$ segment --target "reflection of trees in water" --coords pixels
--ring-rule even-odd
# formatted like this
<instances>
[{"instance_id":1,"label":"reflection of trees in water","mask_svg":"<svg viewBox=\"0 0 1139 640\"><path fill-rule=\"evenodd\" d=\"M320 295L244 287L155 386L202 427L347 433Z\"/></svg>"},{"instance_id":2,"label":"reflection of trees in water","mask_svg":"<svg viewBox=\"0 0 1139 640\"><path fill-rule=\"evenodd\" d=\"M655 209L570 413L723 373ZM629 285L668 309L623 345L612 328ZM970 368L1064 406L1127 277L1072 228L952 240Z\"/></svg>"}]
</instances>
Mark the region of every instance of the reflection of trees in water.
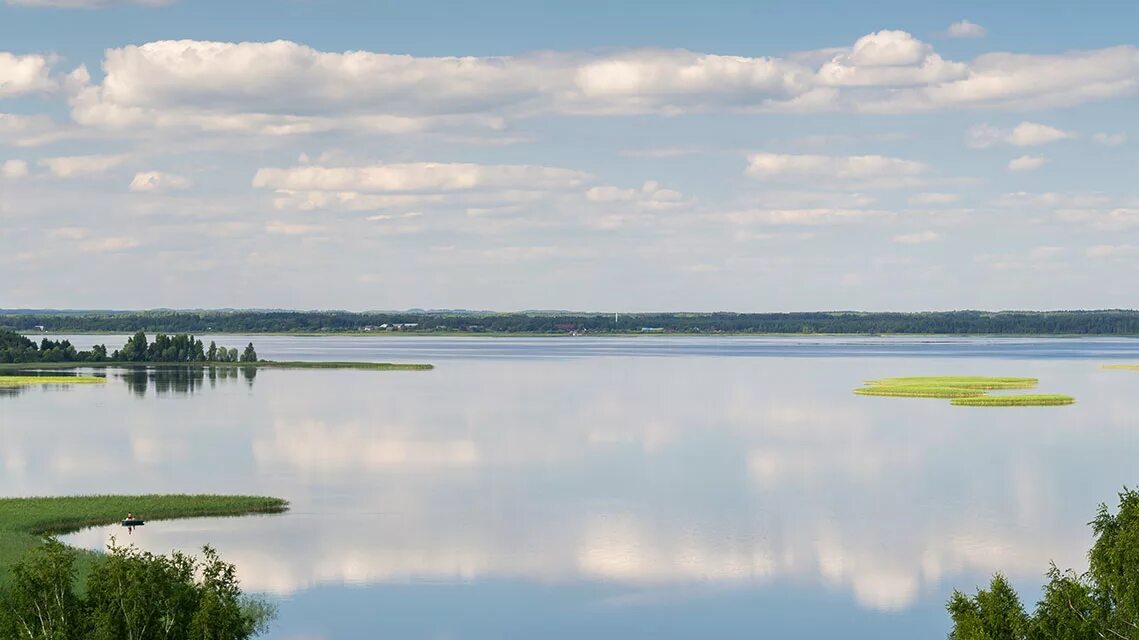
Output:
<instances>
[{"instance_id":1,"label":"reflection of trees in water","mask_svg":"<svg viewBox=\"0 0 1139 640\"><path fill-rule=\"evenodd\" d=\"M18 395L24 391L26 387L22 385L9 386L5 385L0 385L0 397L9 397Z\"/></svg>"},{"instance_id":2,"label":"reflection of trees in water","mask_svg":"<svg viewBox=\"0 0 1139 640\"><path fill-rule=\"evenodd\" d=\"M130 390L140 397L146 396L149 387L153 385L156 394L161 395L169 394L190 395L203 388L207 381L213 389L220 379L224 384L230 381L236 382L242 377L251 387L256 376L256 367L235 368L231 367L173 366L160 367L136 367L123 370L120 375Z\"/></svg>"}]
</instances>

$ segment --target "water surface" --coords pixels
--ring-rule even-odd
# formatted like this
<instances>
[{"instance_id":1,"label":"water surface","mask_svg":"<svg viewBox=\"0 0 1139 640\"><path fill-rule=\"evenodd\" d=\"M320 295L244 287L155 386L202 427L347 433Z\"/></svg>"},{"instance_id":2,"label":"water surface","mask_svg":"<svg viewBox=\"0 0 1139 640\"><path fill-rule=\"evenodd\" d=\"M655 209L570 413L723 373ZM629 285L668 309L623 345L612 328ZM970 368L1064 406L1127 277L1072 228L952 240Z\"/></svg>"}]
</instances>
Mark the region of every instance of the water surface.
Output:
<instances>
[{"instance_id":1,"label":"water surface","mask_svg":"<svg viewBox=\"0 0 1139 640\"><path fill-rule=\"evenodd\" d=\"M157 552L211 543L239 567L244 585L279 600L281 613L270 638L388 638L943 638L948 628L942 604L953 587L971 588L996 569L1005 571L1033 602L1047 562L1082 567L1094 507L1136 479L1139 372L1102 370L1100 361L1139 360L1139 342L1119 339L733 338L472 339L468 337L214 337L228 347L252 341L267 359L434 361L434 371L260 370L256 374L110 371L106 386L30 388L0 397L0 476L4 495L169 492L257 492L291 499L294 510L282 516L153 523L135 531L130 540ZM1042 408L964 408L943 401L853 396L851 389L870 377L945 374L1036 376L1042 392L1071 393L1078 405ZM122 530L107 527L69 536L74 544L97 548ZM121 345L121 337L74 336L74 343Z\"/></svg>"}]
</instances>

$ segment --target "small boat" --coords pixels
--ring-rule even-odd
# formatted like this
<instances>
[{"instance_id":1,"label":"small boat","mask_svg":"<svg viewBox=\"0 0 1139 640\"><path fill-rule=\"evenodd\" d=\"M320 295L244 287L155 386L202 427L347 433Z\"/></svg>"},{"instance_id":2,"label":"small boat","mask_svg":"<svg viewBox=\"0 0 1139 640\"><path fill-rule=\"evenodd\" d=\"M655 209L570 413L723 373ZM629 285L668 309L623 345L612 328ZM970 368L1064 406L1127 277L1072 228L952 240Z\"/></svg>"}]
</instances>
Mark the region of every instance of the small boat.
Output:
<instances>
[{"instance_id":1,"label":"small boat","mask_svg":"<svg viewBox=\"0 0 1139 640\"><path fill-rule=\"evenodd\" d=\"M135 527L144 525L146 523L140 519L125 519L121 521L121 526L130 527Z\"/></svg>"}]
</instances>

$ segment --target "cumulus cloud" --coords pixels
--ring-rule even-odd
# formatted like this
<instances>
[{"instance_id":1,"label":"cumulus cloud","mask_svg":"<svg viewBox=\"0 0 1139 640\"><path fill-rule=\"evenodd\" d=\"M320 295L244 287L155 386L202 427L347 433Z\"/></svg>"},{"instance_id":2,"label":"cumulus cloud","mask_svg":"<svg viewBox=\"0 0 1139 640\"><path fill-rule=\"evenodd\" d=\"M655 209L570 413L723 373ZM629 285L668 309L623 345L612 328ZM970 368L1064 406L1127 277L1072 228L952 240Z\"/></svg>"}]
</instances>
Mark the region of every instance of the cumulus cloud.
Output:
<instances>
[{"instance_id":1,"label":"cumulus cloud","mask_svg":"<svg viewBox=\"0 0 1139 640\"><path fill-rule=\"evenodd\" d=\"M906 234L899 234L892 237L893 242L901 244L923 244L937 241L941 239L941 234L936 231L928 231Z\"/></svg>"},{"instance_id":2,"label":"cumulus cloud","mask_svg":"<svg viewBox=\"0 0 1139 640\"><path fill-rule=\"evenodd\" d=\"M1035 170L1043 166L1046 162L1046 158L1042 156L1036 156L1024 155L1011 160L1008 164L1008 170L1016 172L1022 172Z\"/></svg>"},{"instance_id":3,"label":"cumulus cloud","mask_svg":"<svg viewBox=\"0 0 1139 640\"><path fill-rule=\"evenodd\" d=\"M762 180L779 181L825 180L842 184L855 184L865 188L894 188L922 184L924 174L930 173L930 166L920 162L878 155L834 156L807 154L786 154L762 152L748 155L748 166L744 172L748 175Z\"/></svg>"},{"instance_id":4,"label":"cumulus cloud","mask_svg":"<svg viewBox=\"0 0 1139 640\"><path fill-rule=\"evenodd\" d=\"M275 235L284 235L288 236L305 235L327 231L325 227L314 225L293 223L289 223L280 221L272 221L266 225L265 229L267 233Z\"/></svg>"},{"instance_id":5,"label":"cumulus cloud","mask_svg":"<svg viewBox=\"0 0 1139 640\"><path fill-rule=\"evenodd\" d=\"M173 174L156 171L149 171L136 173L129 186L130 190L134 192L153 192L186 189L191 185L191 181L185 177Z\"/></svg>"},{"instance_id":6,"label":"cumulus cloud","mask_svg":"<svg viewBox=\"0 0 1139 640\"><path fill-rule=\"evenodd\" d=\"M874 210L831 208L812 208L810 209L759 209L732 211L722 215L722 219L734 225L769 225L814 226L857 223L889 216L888 212Z\"/></svg>"},{"instance_id":7,"label":"cumulus cloud","mask_svg":"<svg viewBox=\"0 0 1139 640\"><path fill-rule=\"evenodd\" d=\"M397 193L463 191L492 188L564 189L578 186L589 177L587 173L562 168L528 165L485 165L469 163L445 163L418 162L380 164L365 166L331 167L311 165L286 168L260 168L253 178L253 187L292 191L315 191Z\"/></svg>"},{"instance_id":8,"label":"cumulus cloud","mask_svg":"<svg viewBox=\"0 0 1139 640\"><path fill-rule=\"evenodd\" d=\"M912 205L925 205L948 204L956 202L961 199L961 195L954 193L920 193L907 198L907 202Z\"/></svg>"},{"instance_id":9,"label":"cumulus cloud","mask_svg":"<svg viewBox=\"0 0 1139 640\"><path fill-rule=\"evenodd\" d=\"M46 167L53 176L60 178L68 178L105 173L122 165L126 160L126 155L109 155L93 154L95 155L70 156L46 158L39 161L40 165Z\"/></svg>"},{"instance_id":10,"label":"cumulus cloud","mask_svg":"<svg viewBox=\"0 0 1139 640\"><path fill-rule=\"evenodd\" d=\"M676 207L684 203L684 195L679 191L663 188L655 181L646 181L640 189L624 189L613 186L600 186L591 188L585 192L587 200L598 203L619 203L630 204L647 209L664 209Z\"/></svg>"},{"instance_id":11,"label":"cumulus cloud","mask_svg":"<svg viewBox=\"0 0 1139 640\"><path fill-rule=\"evenodd\" d=\"M1105 258L1128 257L1134 256L1139 253L1139 247L1132 245L1112 245L1102 244L1089 247L1085 252L1088 257L1093 258Z\"/></svg>"},{"instance_id":12,"label":"cumulus cloud","mask_svg":"<svg viewBox=\"0 0 1139 640\"><path fill-rule=\"evenodd\" d=\"M951 38L984 38L987 34L987 30L982 26L965 19L950 25L945 34Z\"/></svg>"},{"instance_id":13,"label":"cumulus cloud","mask_svg":"<svg viewBox=\"0 0 1139 640\"><path fill-rule=\"evenodd\" d=\"M1133 93L1139 73L1139 47L1125 46L1050 55L991 53L966 62L945 60L931 46L906 32L885 30L863 36L849 46L777 57L732 56L682 50L638 49L608 53L546 52L497 57L425 57L367 51L325 52L290 41L260 42L161 41L106 50L100 83L85 82L72 99L72 116L82 125L120 130L163 128L284 135L337 131L404 133L454 126L502 129L512 119L544 115L659 114L664 116L713 111L809 112L828 111L906 113L962 108L1035 109L1075 104ZM51 81L34 62L25 73L33 85Z\"/></svg>"},{"instance_id":14,"label":"cumulus cloud","mask_svg":"<svg viewBox=\"0 0 1139 640\"><path fill-rule=\"evenodd\" d=\"M26 94L54 90L57 85L51 76L51 65L49 60L46 56L36 54L18 55L7 52L0 51L0 98L11 97Z\"/></svg>"},{"instance_id":15,"label":"cumulus cloud","mask_svg":"<svg viewBox=\"0 0 1139 640\"><path fill-rule=\"evenodd\" d=\"M1019 147L1036 146L1074 137L1074 133L1061 130L1057 128L1037 123L1025 121L1010 130L1005 130L986 124L977 125L969 129L967 136L970 147L977 148L986 148L997 144L1004 143Z\"/></svg>"},{"instance_id":16,"label":"cumulus cloud","mask_svg":"<svg viewBox=\"0 0 1139 640\"><path fill-rule=\"evenodd\" d=\"M16 179L26 177L29 173L28 165L26 161L17 159L11 159L0 163L0 177L8 179Z\"/></svg>"},{"instance_id":17,"label":"cumulus cloud","mask_svg":"<svg viewBox=\"0 0 1139 640\"><path fill-rule=\"evenodd\" d=\"M138 247L140 243L137 239L126 237L104 237L80 241L78 247L82 252L103 253L108 253L124 251Z\"/></svg>"}]
</instances>

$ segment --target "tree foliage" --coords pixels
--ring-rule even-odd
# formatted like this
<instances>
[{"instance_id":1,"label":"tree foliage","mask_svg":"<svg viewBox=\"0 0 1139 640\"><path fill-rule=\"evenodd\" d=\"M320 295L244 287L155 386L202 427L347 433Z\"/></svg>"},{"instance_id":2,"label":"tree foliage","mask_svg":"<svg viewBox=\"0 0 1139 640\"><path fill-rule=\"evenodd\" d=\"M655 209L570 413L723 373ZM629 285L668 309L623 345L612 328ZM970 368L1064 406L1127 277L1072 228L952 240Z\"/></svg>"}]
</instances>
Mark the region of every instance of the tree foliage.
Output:
<instances>
[{"instance_id":1,"label":"tree foliage","mask_svg":"<svg viewBox=\"0 0 1139 640\"><path fill-rule=\"evenodd\" d=\"M953 640L1139 640L1139 492L1126 489L1119 495L1119 508L1114 514L1102 503L1091 524L1096 541L1089 553L1089 570L1081 575L1071 570L1061 571L1053 564L1047 572L1041 598L1032 614L1026 613L1016 593L1000 573L993 577L988 589L980 589L971 597L955 590L946 605L954 626L948 637Z\"/></svg>"},{"instance_id":2,"label":"tree foliage","mask_svg":"<svg viewBox=\"0 0 1139 640\"><path fill-rule=\"evenodd\" d=\"M166 335L159 332L151 343L144 332L140 331L131 336L121 348L109 354L105 345L94 345L91 350L77 351L68 340L54 341L44 338L39 345L22 335L0 329L0 363L75 362L183 363L210 362L257 362L256 352L251 342L240 357L236 348L217 347L212 341L208 352L204 347L203 342L189 334Z\"/></svg>"},{"instance_id":3,"label":"tree foliage","mask_svg":"<svg viewBox=\"0 0 1139 640\"><path fill-rule=\"evenodd\" d=\"M204 546L200 560L176 551L167 557L113 544L92 566L83 595L78 595L75 585L77 551L51 539L15 565L10 583L0 592L0 637L24 640L245 640L264 632L275 613L271 604L245 596L240 587L234 565L223 562L214 549Z\"/></svg>"},{"instance_id":4,"label":"tree foliage","mask_svg":"<svg viewBox=\"0 0 1139 640\"><path fill-rule=\"evenodd\" d=\"M0 311L0 327L29 332L41 326L56 332L95 331L131 332L141 328L153 332L190 333L341 332L383 329L418 332L459 332L566 333L572 331L591 333L639 332L645 326L678 333L904 334L1109 335L1139 335L1139 310L1054 311L960 311L904 313L835 311L774 313L643 313L627 314L542 311L511 313L452 310L385 312L228 310L179 311L165 310L119 312L73 311L7 311Z\"/></svg>"}]
</instances>

